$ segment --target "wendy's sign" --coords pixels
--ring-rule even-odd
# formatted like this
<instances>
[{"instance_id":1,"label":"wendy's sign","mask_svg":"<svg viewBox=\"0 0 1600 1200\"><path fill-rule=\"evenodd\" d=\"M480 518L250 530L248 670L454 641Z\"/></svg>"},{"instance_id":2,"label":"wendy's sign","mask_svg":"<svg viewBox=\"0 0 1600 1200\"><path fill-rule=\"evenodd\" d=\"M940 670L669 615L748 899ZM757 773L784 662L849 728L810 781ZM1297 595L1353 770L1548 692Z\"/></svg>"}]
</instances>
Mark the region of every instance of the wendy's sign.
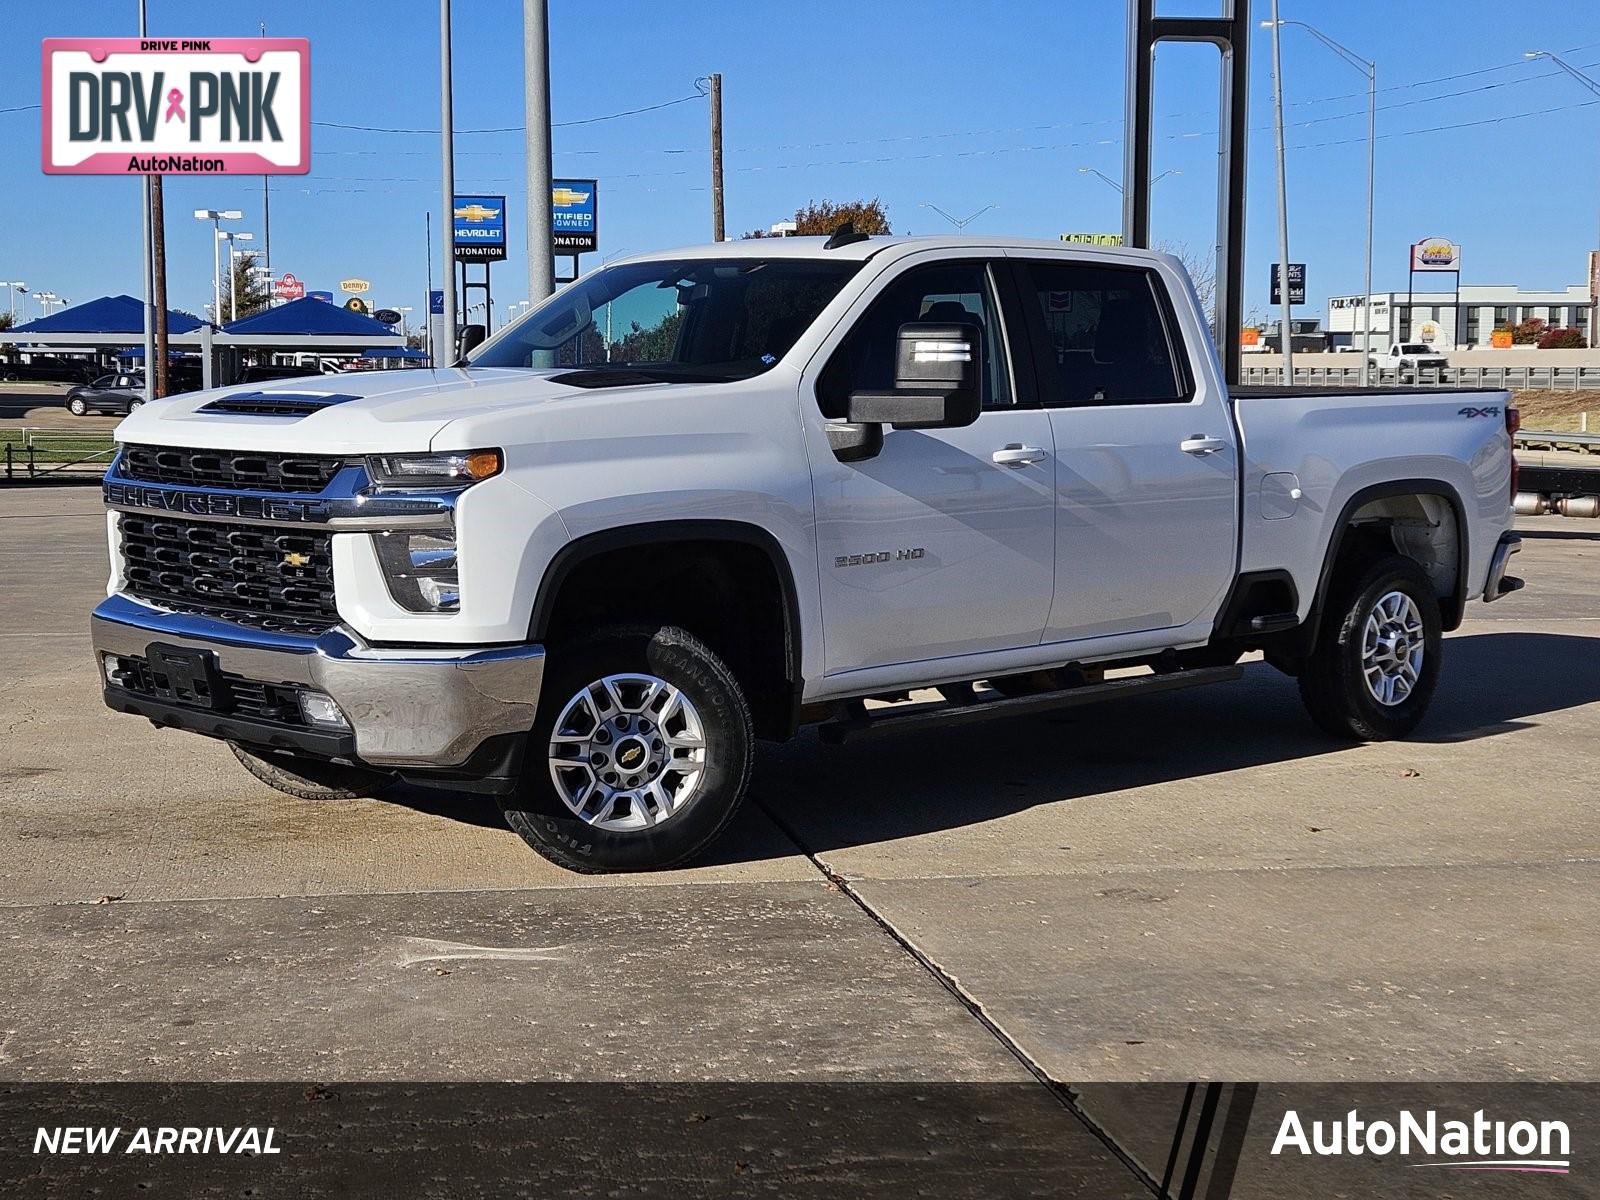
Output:
<instances>
[{"instance_id":1,"label":"wendy's sign","mask_svg":"<svg viewBox=\"0 0 1600 1200\"><path fill-rule=\"evenodd\" d=\"M53 174L305 174L310 170L309 42L305 39L145 39L87 38L43 41L43 171Z\"/></svg>"}]
</instances>

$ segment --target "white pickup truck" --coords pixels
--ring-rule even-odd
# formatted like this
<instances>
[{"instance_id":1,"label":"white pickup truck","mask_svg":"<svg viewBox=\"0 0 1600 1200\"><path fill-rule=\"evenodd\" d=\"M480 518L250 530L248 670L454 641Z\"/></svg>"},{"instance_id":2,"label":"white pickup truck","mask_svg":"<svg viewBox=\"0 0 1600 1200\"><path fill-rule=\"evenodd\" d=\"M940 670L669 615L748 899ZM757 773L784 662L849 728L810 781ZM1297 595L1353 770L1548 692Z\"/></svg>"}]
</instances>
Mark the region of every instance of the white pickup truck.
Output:
<instances>
[{"instance_id":1,"label":"white pickup truck","mask_svg":"<svg viewBox=\"0 0 1600 1200\"><path fill-rule=\"evenodd\" d=\"M496 794L512 828L551 860L581 872L665 867L695 855L724 829L748 788L756 739L787 739L809 723L836 741L1237 678L1247 651L1296 677L1313 719L1339 738L1404 736L1423 717L1439 675L1442 633L1461 622L1467 602L1513 590L1511 411L1502 392L1226 388L1193 289L1176 259L1159 253L986 238L870 238L732 242L619 261L580 280L480 344L453 368L272 381L150 403L119 426L120 450L104 481L111 559L109 594L91 620L108 705L224 741L260 780L301 797L363 795L399 780Z\"/></svg>"},{"instance_id":2,"label":"white pickup truck","mask_svg":"<svg viewBox=\"0 0 1600 1200\"><path fill-rule=\"evenodd\" d=\"M1385 354L1371 356L1369 364L1380 371L1394 371L1403 382L1420 381L1420 372L1426 370L1439 371L1449 367L1448 357L1427 343L1393 343Z\"/></svg>"}]
</instances>

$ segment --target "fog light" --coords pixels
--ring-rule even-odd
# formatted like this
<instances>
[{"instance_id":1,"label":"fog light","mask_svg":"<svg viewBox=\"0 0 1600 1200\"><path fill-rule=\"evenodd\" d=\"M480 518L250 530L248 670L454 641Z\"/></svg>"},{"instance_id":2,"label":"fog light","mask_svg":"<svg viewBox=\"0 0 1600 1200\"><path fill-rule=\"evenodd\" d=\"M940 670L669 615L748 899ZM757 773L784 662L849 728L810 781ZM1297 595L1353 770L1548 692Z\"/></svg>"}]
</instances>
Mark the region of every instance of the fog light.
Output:
<instances>
[{"instance_id":1,"label":"fog light","mask_svg":"<svg viewBox=\"0 0 1600 1200\"><path fill-rule=\"evenodd\" d=\"M299 696L299 703L302 714L310 724L345 729L350 728L347 719L332 698L325 694L313 691L300 691Z\"/></svg>"},{"instance_id":2,"label":"fog light","mask_svg":"<svg viewBox=\"0 0 1600 1200\"><path fill-rule=\"evenodd\" d=\"M121 673L123 669L121 660L116 654L104 653L102 659L105 678L108 683L120 685L124 682Z\"/></svg>"},{"instance_id":3,"label":"fog light","mask_svg":"<svg viewBox=\"0 0 1600 1200\"><path fill-rule=\"evenodd\" d=\"M386 578L391 596L401 607L414 612L454 612L459 610L460 600L455 539L453 530L382 533L373 535L378 557Z\"/></svg>"}]
</instances>

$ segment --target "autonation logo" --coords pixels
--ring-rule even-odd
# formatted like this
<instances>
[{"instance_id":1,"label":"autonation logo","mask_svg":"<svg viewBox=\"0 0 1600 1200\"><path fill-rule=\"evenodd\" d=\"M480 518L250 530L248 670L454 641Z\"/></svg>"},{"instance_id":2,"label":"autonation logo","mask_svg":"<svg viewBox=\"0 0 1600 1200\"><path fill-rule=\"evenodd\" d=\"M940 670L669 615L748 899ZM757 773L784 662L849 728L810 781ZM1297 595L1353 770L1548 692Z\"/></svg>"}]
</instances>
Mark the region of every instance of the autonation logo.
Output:
<instances>
[{"instance_id":1,"label":"autonation logo","mask_svg":"<svg viewBox=\"0 0 1600 1200\"><path fill-rule=\"evenodd\" d=\"M1275 1156L1294 1151L1306 1156L1416 1155L1431 1160L1404 1164L1411 1167L1566 1175L1570 1170L1570 1129L1563 1121L1491 1120L1479 1109L1470 1120L1441 1120L1433 1109L1419 1115L1404 1108L1391 1120L1364 1120L1355 1108L1336 1121L1312 1120L1307 1127L1296 1110L1286 1110L1270 1153Z\"/></svg>"}]
</instances>

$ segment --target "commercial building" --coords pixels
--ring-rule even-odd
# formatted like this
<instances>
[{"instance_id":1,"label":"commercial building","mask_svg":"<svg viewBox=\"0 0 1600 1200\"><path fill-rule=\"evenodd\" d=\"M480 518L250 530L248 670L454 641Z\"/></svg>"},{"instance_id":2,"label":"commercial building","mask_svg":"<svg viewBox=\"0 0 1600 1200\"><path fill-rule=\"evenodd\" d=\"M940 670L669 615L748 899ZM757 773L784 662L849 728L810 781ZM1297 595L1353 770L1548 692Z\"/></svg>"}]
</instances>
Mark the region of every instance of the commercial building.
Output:
<instances>
[{"instance_id":1,"label":"commercial building","mask_svg":"<svg viewBox=\"0 0 1600 1200\"><path fill-rule=\"evenodd\" d=\"M1498 285L1463 285L1459 291L1425 291L1376 293L1370 299L1371 345L1375 353L1384 353L1392 342L1421 342L1441 351L1490 348L1493 329L1514 326L1530 318L1542 319L1550 327L1577 328L1592 346L1594 342L1594 303L1588 285L1575 285L1557 291L1536 291ZM1332 297L1328 302L1326 327L1332 348L1361 349L1363 342L1363 299L1357 295Z\"/></svg>"}]
</instances>

